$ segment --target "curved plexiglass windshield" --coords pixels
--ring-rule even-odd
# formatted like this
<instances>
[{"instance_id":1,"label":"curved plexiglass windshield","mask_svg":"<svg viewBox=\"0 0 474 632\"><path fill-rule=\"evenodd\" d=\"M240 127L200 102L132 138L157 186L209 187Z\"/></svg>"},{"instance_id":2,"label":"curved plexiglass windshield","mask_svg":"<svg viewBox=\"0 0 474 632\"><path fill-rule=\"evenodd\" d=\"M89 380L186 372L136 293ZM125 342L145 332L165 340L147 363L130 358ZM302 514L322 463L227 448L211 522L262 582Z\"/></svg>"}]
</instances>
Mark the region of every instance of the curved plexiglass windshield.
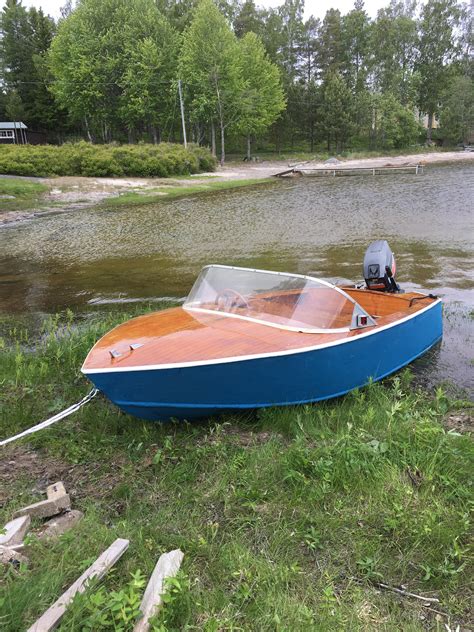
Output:
<instances>
[{"instance_id":1,"label":"curved plexiglass windshield","mask_svg":"<svg viewBox=\"0 0 474 632\"><path fill-rule=\"evenodd\" d=\"M204 268L194 285L183 307L189 311L216 313L252 321L275 327L310 333L344 331L361 326L367 326L375 324L371 317L340 289L325 282L305 276L215 265Z\"/></svg>"}]
</instances>

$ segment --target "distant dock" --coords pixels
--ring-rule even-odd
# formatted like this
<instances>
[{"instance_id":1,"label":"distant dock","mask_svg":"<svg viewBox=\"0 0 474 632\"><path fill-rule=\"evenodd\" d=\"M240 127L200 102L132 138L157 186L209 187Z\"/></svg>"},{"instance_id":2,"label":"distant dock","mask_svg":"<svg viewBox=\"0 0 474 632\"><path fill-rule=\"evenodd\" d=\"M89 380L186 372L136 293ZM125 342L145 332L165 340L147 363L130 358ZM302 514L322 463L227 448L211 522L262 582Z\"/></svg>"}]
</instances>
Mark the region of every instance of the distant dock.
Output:
<instances>
[{"instance_id":1,"label":"distant dock","mask_svg":"<svg viewBox=\"0 0 474 632\"><path fill-rule=\"evenodd\" d=\"M313 167L302 165L296 165L276 174L275 177L307 176L326 177L351 176L364 175L386 175L396 173L406 173L423 174L423 165L418 164L416 165L394 166L366 167L349 167L339 166Z\"/></svg>"}]
</instances>

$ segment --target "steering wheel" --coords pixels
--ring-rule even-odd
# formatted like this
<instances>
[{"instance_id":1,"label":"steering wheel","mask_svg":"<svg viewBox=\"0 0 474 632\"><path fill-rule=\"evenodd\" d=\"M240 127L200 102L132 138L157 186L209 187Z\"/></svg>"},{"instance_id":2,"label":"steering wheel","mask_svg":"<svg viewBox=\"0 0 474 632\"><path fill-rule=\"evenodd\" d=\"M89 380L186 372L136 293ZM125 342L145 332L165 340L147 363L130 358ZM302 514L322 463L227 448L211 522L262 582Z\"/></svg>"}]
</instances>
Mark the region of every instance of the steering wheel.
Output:
<instances>
[{"instance_id":1,"label":"steering wheel","mask_svg":"<svg viewBox=\"0 0 474 632\"><path fill-rule=\"evenodd\" d=\"M248 302L239 292L231 288L227 288L220 291L217 295L215 299L215 304L218 309L225 309L226 307L230 310L241 307L249 308Z\"/></svg>"}]
</instances>

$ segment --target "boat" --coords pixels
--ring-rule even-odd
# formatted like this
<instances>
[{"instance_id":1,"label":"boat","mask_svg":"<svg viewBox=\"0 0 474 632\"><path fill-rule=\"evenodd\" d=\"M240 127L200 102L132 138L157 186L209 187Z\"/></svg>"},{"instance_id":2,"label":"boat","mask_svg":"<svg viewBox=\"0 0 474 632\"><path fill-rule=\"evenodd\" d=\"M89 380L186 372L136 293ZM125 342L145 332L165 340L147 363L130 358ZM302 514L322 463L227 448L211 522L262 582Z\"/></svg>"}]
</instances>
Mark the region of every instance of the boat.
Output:
<instances>
[{"instance_id":1,"label":"boat","mask_svg":"<svg viewBox=\"0 0 474 632\"><path fill-rule=\"evenodd\" d=\"M231 411L308 403L337 397L394 373L426 352L442 339L442 302L438 297L420 292L403 292L395 281L395 261L386 241L380 240L370 245L364 260L365 285L337 285L311 276L222 265L208 265L202 270L186 300L181 306L139 316L117 326L101 338L90 351L81 370L106 397L126 413L149 420L190 419Z\"/></svg>"}]
</instances>

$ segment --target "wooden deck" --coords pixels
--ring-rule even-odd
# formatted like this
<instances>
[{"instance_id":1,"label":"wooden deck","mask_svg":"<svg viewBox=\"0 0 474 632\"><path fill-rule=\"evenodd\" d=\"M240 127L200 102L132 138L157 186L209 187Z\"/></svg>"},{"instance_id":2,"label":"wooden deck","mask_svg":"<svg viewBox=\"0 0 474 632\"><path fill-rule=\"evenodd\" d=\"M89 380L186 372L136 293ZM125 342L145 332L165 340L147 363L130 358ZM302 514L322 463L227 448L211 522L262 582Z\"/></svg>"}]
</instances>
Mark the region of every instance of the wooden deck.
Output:
<instances>
[{"instance_id":1,"label":"wooden deck","mask_svg":"<svg viewBox=\"0 0 474 632\"><path fill-rule=\"evenodd\" d=\"M202 361L298 349L358 336L368 329L359 329L336 334L302 333L285 330L235 318L230 318L218 312L210 313L191 312L179 307L137 317L116 327L96 343L84 362L83 370L135 367L151 365ZM368 313L377 319L376 327L390 324L425 307L435 300L426 296L411 303L411 299L424 296L417 293L397 294L386 294L360 289L344 288Z\"/></svg>"}]
</instances>

